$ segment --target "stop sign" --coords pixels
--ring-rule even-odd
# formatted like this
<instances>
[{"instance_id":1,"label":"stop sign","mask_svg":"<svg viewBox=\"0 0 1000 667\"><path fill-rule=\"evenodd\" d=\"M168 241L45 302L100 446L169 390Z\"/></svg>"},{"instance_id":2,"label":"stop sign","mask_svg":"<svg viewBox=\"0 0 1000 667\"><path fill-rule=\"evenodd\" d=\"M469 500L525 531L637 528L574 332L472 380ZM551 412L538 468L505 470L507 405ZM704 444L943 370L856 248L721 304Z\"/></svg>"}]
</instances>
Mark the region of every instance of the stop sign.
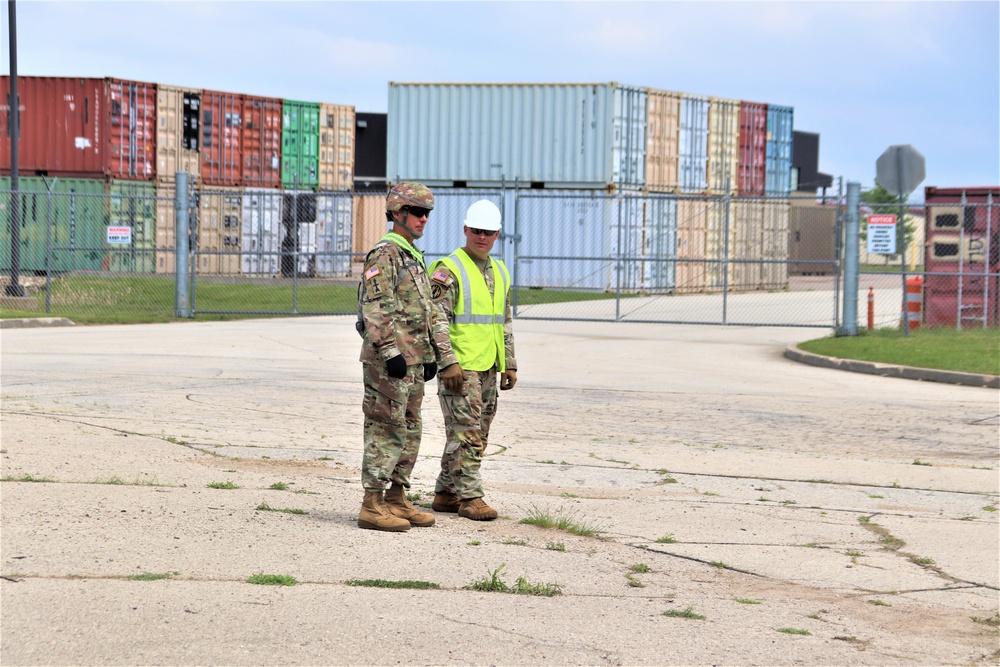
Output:
<instances>
[{"instance_id":1,"label":"stop sign","mask_svg":"<svg viewBox=\"0 0 1000 667\"><path fill-rule=\"evenodd\" d=\"M901 197L906 197L916 189L925 178L925 157L909 144L889 146L876 161L876 181L884 188L891 193Z\"/></svg>"}]
</instances>

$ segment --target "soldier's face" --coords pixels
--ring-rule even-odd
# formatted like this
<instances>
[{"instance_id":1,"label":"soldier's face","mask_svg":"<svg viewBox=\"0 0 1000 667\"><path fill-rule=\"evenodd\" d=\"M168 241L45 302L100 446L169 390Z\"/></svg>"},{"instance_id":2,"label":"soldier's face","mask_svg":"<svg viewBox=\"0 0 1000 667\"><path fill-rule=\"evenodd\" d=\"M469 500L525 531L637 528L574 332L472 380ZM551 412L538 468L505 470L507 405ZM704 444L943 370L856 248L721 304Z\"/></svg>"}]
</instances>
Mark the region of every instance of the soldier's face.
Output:
<instances>
[{"instance_id":1,"label":"soldier's face","mask_svg":"<svg viewBox=\"0 0 1000 667\"><path fill-rule=\"evenodd\" d=\"M429 212L425 209L420 209L416 211L422 215L417 215L412 211L404 211L394 212L394 219L398 225L402 227L408 232L412 240L421 238L428 219Z\"/></svg>"},{"instance_id":2,"label":"soldier's face","mask_svg":"<svg viewBox=\"0 0 1000 667\"><path fill-rule=\"evenodd\" d=\"M480 260L485 260L490 253L495 243L499 236L499 231L483 230L472 228L465 226L464 233L467 239L467 243L465 249L468 254Z\"/></svg>"}]
</instances>

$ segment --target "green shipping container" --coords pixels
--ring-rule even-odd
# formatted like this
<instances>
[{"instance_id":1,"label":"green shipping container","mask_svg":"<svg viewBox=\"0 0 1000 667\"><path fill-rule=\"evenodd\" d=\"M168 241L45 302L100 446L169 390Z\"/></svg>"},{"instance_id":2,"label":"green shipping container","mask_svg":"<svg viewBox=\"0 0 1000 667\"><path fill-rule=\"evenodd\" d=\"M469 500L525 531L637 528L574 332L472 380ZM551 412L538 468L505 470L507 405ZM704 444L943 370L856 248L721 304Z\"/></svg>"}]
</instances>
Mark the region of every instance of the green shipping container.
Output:
<instances>
[{"instance_id":1,"label":"green shipping container","mask_svg":"<svg viewBox=\"0 0 1000 667\"><path fill-rule=\"evenodd\" d=\"M282 184L284 188L295 189L315 189L319 185L320 104L316 103L284 100L283 105L282 156Z\"/></svg>"},{"instance_id":2,"label":"green shipping container","mask_svg":"<svg viewBox=\"0 0 1000 667\"><path fill-rule=\"evenodd\" d=\"M109 226L126 226L131 228L130 243L107 244L107 270L117 273L155 273L156 261L155 257L156 241L156 185L152 182L117 180L112 180L110 184L110 209Z\"/></svg>"},{"instance_id":3,"label":"green shipping container","mask_svg":"<svg viewBox=\"0 0 1000 667\"><path fill-rule=\"evenodd\" d=\"M21 272L44 272L46 268L46 250L48 242L52 248L49 267L53 272L88 270L100 271L106 256L106 228L109 221L105 181L101 179L38 177L21 177L19 181L18 196L20 203L19 255ZM11 271L11 177L3 176L0 182L0 270Z\"/></svg>"}]
</instances>

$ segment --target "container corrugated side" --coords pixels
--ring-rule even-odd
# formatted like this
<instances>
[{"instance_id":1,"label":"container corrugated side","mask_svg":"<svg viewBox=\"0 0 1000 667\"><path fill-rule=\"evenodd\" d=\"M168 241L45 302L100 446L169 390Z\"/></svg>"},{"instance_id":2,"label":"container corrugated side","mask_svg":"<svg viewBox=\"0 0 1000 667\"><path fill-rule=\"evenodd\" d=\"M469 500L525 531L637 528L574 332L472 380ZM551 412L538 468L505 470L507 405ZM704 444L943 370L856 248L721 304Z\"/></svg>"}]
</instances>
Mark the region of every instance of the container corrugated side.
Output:
<instances>
[{"instance_id":1,"label":"container corrugated side","mask_svg":"<svg viewBox=\"0 0 1000 667\"><path fill-rule=\"evenodd\" d=\"M772 261L761 265L760 289L787 289L788 285L789 254L788 245L790 226L790 199L769 199L764 201L764 208L762 238L760 255L762 259Z\"/></svg>"},{"instance_id":2,"label":"container corrugated side","mask_svg":"<svg viewBox=\"0 0 1000 667\"><path fill-rule=\"evenodd\" d=\"M413 179L437 186L495 187L505 182L536 183L548 188L643 188L645 144L645 94L642 89L625 87L614 83L588 84L434 84L389 82L389 100L387 175L390 181Z\"/></svg>"},{"instance_id":3,"label":"container corrugated side","mask_svg":"<svg viewBox=\"0 0 1000 667\"><path fill-rule=\"evenodd\" d=\"M738 186L738 172L739 122L740 104L738 100L714 97L710 97L708 117L709 126L708 143L707 180L709 191L714 194L736 193Z\"/></svg>"},{"instance_id":4,"label":"container corrugated side","mask_svg":"<svg viewBox=\"0 0 1000 667\"><path fill-rule=\"evenodd\" d=\"M45 271L62 272L78 270L101 271L103 261L106 257L106 226L108 222L106 183L103 179L66 177L50 178L27 176L19 178L19 216L21 220L19 257L20 271ZM0 199L0 270L11 271L11 237L10 232L11 196L5 195ZM10 191L12 179L8 176L0 176L0 191ZM47 247L53 248L47 268L46 263Z\"/></svg>"},{"instance_id":5,"label":"container corrugated side","mask_svg":"<svg viewBox=\"0 0 1000 667\"><path fill-rule=\"evenodd\" d=\"M109 225L130 227L131 231L131 243L127 245L108 244L106 258L104 262L105 270L116 273L154 273L156 264L155 250L156 246L156 182L113 179L108 183L109 203Z\"/></svg>"},{"instance_id":6,"label":"container corrugated side","mask_svg":"<svg viewBox=\"0 0 1000 667\"><path fill-rule=\"evenodd\" d=\"M698 193L703 192L708 188L707 175L708 145L708 117L709 99L705 97L682 94L680 106L679 141L679 161L678 174L681 193Z\"/></svg>"},{"instance_id":7,"label":"container corrugated side","mask_svg":"<svg viewBox=\"0 0 1000 667\"><path fill-rule=\"evenodd\" d=\"M182 171L187 172L191 181L200 182L201 176L200 128L201 118L201 89L175 87L159 84L157 90L157 113L156 172L157 180L161 182L175 182L177 172Z\"/></svg>"},{"instance_id":8,"label":"container corrugated side","mask_svg":"<svg viewBox=\"0 0 1000 667\"><path fill-rule=\"evenodd\" d=\"M238 186L242 183L242 145L244 95L204 89L202 94L201 107L201 167L202 181L205 185Z\"/></svg>"},{"instance_id":9,"label":"container corrugated side","mask_svg":"<svg viewBox=\"0 0 1000 667\"><path fill-rule=\"evenodd\" d=\"M677 226L676 249L678 262L676 266L675 291L679 293L697 293L705 291L707 280L706 248L708 232L708 200L679 198L677 208Z\"/></svg>"},{"instance_id":10,"label":"container corrugated side","mask_svg":"<svg viewBox=\"0 0 1000 667\"><path fill-rule=\"evenodd\" d=\"M319 145L320 103L296 101L285 99L283 105L282 148L282 184L284 188L312 189L319 185Z\"/></svg>"},{"instance_id":11,"label":"container corrugated side","mask_svg":"<svg viewBox=\"0 0 1000 667\"><path fill-rule=\"evenodd\" d=\"M236 187L210 186L203 186L197 190L198 222L197 226L196 247L199 252L196 256L196 273L204 275L236 275L240 273L240 258L244 189Z\"/></svg>"},{"instance_id":12,"label":"container corrugated side","mask_svg":"<svg viewBox=\"0 0 1000 667\"><path fill-rule=\"evenodd\" d=\"M110 150L108 175L112 178L135 180L153 180L156 174L157 102L157 84L110 78L106 80L107 107L109 116L108 139Z\"/></svg>"},{"instance_id":13,"label":"container corrugated side","mask_svg":"<svg viewBox=\"0 0 1000 667\"><path fill-rule=\"evenodd\" d=\"M156 182L156 215L155 232L156 236L155 273L160 274L176 274L176 213L175 208L176 188L175 181L164 181ZM197 209L191 209L191 218L196 224L197 216Z\"/></svg>"},{"instance_id":14,"label":"container corrugated side","mask_svg":"<svg viewBox=\"0 0 1000 667\"><path fill-rule=\"evenodd\" d=\"M351 251L353 219L353 198L350 192L322 192L317 194L316 243L315 275L321 277L342 277L351 275Z\"/></svg>"},{"instance_id":15,"label":"container corrugated side","mask_svg":"<svg viewBox=\"0 0 1000 667\"><path fill-rule=\"evenodd\" d=\"M740 124L738 170L738 195L760 196L764 194L765 186L767 127L767 104L742 101L740 107Z\"/></svg>"},{"instance_id":16,"label":"container corrugated side","mask_svg":"<svg viewBox=\"0 0 1000 667\"><path fill-rule=\"evenodd\" d=\"M769 105L768 110L766 154L765 189L765 194L779 196L788 196L791 188L791 170L793 127L793 107Z\"/></svg>"},{"instance_id":17,"label":"container corrugated side","mask_svg":"<svg viewBox=\"0 0 1000 667\"><path fill-rule=\"evenodd\" d=\"M282 212L283 192L268 188L245 188L242 204L241 253L240 259L241 273L245 275L264 276L272 277L278 275L280 268L280 244L282 233Z\"/></svg>"},{"instance_id":18,"label":"container corrugated side","mask_svg":"<svg viewBox=\"0 0 1000 667\"><path fill-rule=\"evenodd\" d=\"M281 188L281 177L282 127L282 99L245 95L243 101L241 151L242 155L241 178L240 184L247 187Z\"/></svg>"},{"instance_id":19,"label":"container corrugated side","mask_svg":"<svg viewBox=\"0 0 1000 667\"><path fill-rule=\"evenodd\" d=\"M101 177L108 174L110 153L108 140L109 126L106 97L106 83L103 79L63 77L30 77L18 77L18 87L20 115L19 175L51 174L67 177ZM2 76L0 80L0 99L3 127L0 133L0 171L9 175L11 167L10 110L9 106L10 76Z\"/></svg>"},{"instance_id":20,"label":"container corrugated side","mask_svg":"<svg viewBox=\"0 0 1000 667\"><path fill-rule=\"evenodd\" d=\"M322 190L352 190L354 179L355 149L355 106L321 103L320 108L319 127L320 131L319 148L319 176L318 187Z\"/></svg>"},{"instance_id":21,"label":"container corrugated side","mask_svg":"<svg viewBox=\"0 0 1000 667\"><path fill-rule=\"evenodd\" d=\"M651 192L677 192L679 188L678 176L680 107L681 93L649 89L648 94L647 125L646 176L647 189Z\"/></svg>"},{"instance_id":22,"label":"container corrugated side","mask_svg":"<svg viewBox=\"0 0 1000 667\"><path fill-rule=\"evenodd\" d=\"M352 250L355 255L355 263L363 261L362 255L370 251L378 241L387 232L388 226L385 214L386 196L381 194L355 195L353 203ZM435 218L440 217L435 214Z\"/></svg>"}]
</instances>

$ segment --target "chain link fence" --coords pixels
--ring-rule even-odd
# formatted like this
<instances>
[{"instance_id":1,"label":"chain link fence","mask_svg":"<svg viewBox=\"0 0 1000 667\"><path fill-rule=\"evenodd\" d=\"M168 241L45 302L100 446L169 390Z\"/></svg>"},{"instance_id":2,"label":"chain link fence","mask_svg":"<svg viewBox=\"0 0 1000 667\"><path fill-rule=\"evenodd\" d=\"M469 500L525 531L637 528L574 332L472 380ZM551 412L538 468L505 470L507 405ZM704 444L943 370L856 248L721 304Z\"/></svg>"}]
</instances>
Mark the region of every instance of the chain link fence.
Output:
<instances>
[{"instance_id":1,"label":"chain link fence","mask_svg":"<svg viewBox=\"0 0 1000 667\"><path fill-rule=\"evenodd\" d=\"M466 208L477 199L491 199L504 211L504 231L493 252L513 270L515 317L543 319L790 326L839 328L843 295L842 266L844 200L842 196L777 198L510 189L435 189L437 204L419 245L429 262L465 244L461 226ZM366 252L385 233L384 195L334 191L293 191L257 188L190 187L187 218L190 255L181 263L177 255L177 192L171 183L27 177L19 183L19 283L35 301L34 315L61 316L80 321L167 321L178 316L178 285L189 291L189 313L194 317L355 314L358 276ZM908 278L920 277L926 286L945 279L955 282L951 301L936 295L933 308L958 309L963 323L996 326L997 274L983 258L996 262L996 207L984 212L974 206L971 220L993 221L993 232L978 223L959 223L953 234L937 230L933 239L922 239L926 220L924 207L906 209L907 251L896 256L868 254L861 240L859 304L872 293L872 326L899 326ZM12 194L8 180L0 185L0 263L9 283L12 275ZM924 266L927 251L938 259L955 258L954 266L938 263L931 273ZM22 304L3 303L4 317L17 315ZM862 237L867 233L866 217L879 209L862 209ZM858 327L865 328L867 311L860 306Z\"/></svg>"}]
</instances>

